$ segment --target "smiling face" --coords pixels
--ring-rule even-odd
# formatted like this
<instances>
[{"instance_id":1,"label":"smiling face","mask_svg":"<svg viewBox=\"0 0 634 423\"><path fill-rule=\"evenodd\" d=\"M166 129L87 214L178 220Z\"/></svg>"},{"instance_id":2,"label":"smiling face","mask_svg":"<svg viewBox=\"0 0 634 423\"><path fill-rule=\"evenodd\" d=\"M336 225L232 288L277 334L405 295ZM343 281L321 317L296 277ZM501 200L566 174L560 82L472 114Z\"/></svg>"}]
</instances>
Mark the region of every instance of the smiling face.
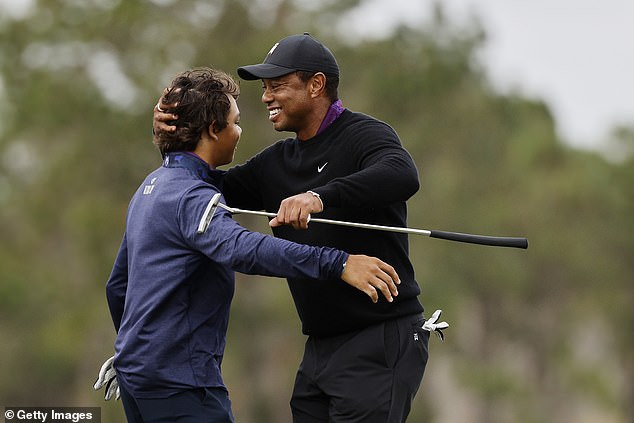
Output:
<instances>
[{"instance_id":1,"label":"smiling face","mask_svg":"<svg viewBox=\"0 0 634 423\"><path fill-rule=\"evenodd\" d=\"M263 87L262 102L266 104L270 120L277 131L284 131L295 132L300 139L307 139L314 136L323 118L321 109L315 107L316 89L315 85L316 79L312 78L306 82L302 81L297 74L294 72L275 79L262 79Z\"/></svg>"}]
</instances>

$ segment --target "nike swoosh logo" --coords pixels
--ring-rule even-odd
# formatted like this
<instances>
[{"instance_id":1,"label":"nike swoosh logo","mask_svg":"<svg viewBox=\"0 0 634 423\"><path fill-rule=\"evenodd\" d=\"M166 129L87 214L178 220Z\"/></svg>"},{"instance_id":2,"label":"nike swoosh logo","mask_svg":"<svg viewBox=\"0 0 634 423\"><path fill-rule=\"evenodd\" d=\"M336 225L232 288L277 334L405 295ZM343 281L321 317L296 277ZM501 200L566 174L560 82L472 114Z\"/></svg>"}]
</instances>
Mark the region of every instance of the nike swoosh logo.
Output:
<instances>
[{"instance_id":1,"label":"nike swoosh logo","mask_svg":"<svg viewBox=\"0 0 634 423\"><path fill-rule=\"evenodd\" d=\"M329 162L327 162L322 165L323 166L318 166L317 169L318 173L321 173L324 168L325 168L328 163Z\"/></svg>"}]
</instances>

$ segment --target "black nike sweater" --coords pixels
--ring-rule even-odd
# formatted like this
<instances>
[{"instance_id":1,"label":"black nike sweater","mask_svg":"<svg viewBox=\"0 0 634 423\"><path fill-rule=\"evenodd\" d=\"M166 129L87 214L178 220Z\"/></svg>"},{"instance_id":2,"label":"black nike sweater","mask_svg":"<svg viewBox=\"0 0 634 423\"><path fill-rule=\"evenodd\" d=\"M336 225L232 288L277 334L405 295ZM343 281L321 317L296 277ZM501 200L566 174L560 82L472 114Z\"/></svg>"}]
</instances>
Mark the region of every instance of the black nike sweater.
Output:
<instances>
[{"instance_id":1,"label":"black nike sweater","mask_svg":"<svg viewBox=\"0 0 634 423\"><path fill-rule=\"evenodd\" d=\"M225 177L223 191L229 205L241 208L277 212L282 200L293 195L311 190L321 195L325 208L317 217L392 226L407 226L407 213L406 202L419 188L418 172L409 153L403 148L397 134L389 125L366 115L347 110L324 131L311 139L302 141L292 138L279 141L256 155L244 164L230 168ZM401 280L398 295L391 304L381 296L377 304L372 303L367 295L340 280L321 281L304 279L289 279L288 282L305 334L316 336L331 336L358 329L386 320L422 312L423 308L417 297L421 293L409 257L408 236L404 234L314 223L310 223L308 230L296 230L287 226L272 229L275 236L303 244L334 247L352 254L363 254L380 258L395 268Z\"/></svg>"}]
</instances>

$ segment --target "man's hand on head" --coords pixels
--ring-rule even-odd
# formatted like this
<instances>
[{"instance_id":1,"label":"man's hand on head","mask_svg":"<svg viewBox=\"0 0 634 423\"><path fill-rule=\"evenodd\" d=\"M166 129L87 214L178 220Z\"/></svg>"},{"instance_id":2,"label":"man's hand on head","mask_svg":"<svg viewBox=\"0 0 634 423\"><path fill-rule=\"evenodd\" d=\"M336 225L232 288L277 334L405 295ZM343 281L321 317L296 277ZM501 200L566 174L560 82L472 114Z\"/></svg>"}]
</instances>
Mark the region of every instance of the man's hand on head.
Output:
<instances>
[{"instance_id":1,"label":"man's hand on head","mask_svg":"<svg viewBox=\"0 0 634 423\"><path fill-rule=\"evenodd\" d=\"M165 132L172 133L176 131L176 126L170 124L174 121L178 119L178 116L170 112L170 110L177 106L178 103L168 104L170 103L164 103L164 97L168 90L165 88L163 94L159 99L153 110L153 133L155 137L161 132Z\"/></svg>"}]
</instances>

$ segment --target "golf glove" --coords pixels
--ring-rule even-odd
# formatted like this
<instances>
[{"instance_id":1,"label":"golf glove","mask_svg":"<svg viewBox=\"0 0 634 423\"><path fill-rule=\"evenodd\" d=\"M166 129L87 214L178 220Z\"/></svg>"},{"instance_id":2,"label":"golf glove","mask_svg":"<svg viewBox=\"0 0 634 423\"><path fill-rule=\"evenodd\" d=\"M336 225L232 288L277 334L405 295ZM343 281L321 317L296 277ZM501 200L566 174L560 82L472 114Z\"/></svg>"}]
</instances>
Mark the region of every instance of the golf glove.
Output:
<instances>
[{"instance_id":1,"label":"golf glove","mask_svg":"<svg viewBox=\"0 0 634 423\"><path fill-rule=\"evenodd\" d=\"M93 387L95 391L105 387L105 393L104 398L107 402L114 396L117 401L120 397L120 391L116 373L116 371L113 366L114 356L112 356L104 362L99 372L98 378Z\"/></svg>"},{"instance_id":2,"label":"golf glove","mask_svg":"<svg viewBox=\"0 0 634 423\"><path fill-rule=\"evenodd\" d=\"M436 323L440 316L443 310L436 310L429 319L425 321L421 328L431 333L435 333L443 342L444 340L444 335L441 329L445 329L449 327L449 324L445 322L440 322Z\"/></svg>"}]
</instances>

